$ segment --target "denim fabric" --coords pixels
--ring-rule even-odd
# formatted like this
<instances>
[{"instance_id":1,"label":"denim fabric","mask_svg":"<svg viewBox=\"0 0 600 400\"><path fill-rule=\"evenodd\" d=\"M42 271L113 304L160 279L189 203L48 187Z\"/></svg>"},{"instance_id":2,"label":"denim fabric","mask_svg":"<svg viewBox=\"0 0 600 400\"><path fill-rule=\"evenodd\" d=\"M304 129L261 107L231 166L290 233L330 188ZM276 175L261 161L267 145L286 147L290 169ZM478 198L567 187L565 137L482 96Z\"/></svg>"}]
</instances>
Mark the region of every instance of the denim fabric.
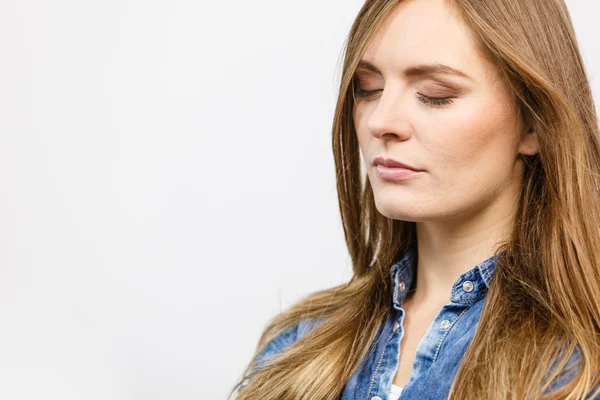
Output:
<instances>
[{"instance_id":1,"label":"denim fabric","mask_svg":"<svg viewBox=\"0 0 600 400\"><path fill-rule=\"evenodd\" d=\"M496 264L496 259L492 256L458 277L452 288L450 302L442 307L418 345L411 375L401 394L399 399L446 399L462 358L473 337ZM391 267L391 277L394 290L390 305L391 312L381 326L368 354L346 384L341 400L386 400L394 377L398 368L400 342L403 336L403 323L405 315L402 303L408 291L413 287L418 256L415 244L404 255L401 260ZM277 336L258 356L259 368L270 356L280 352L314 328L319 322L312 320L306 320ZM551 385L552 390L568 382L575 376L575 372L571 374L559 376ZM573 357L568 364L577 361Z\"/></svg>"}]
</instances>

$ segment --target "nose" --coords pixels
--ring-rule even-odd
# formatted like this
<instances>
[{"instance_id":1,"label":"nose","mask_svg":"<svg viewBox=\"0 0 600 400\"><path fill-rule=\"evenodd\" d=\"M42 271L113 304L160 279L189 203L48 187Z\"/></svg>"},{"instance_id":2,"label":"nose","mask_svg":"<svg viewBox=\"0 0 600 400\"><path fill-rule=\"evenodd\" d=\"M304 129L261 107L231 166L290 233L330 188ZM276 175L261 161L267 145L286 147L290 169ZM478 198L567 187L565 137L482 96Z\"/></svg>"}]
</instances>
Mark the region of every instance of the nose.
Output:
<instances>
[{"instance_id":1,"label":"nose","mask_svg":"<svg viewBox=\"0 0 600 400\"><path fill-rule=\"evenodd\" d=\"M390 88L382 91L374 110L368 118L367 127L372 136L380 139L384 139L402 141L407 140L412 135L412 128L409 117L408 107L405 100L406 96L402 91Z\"/></svg>"}]
</instances>

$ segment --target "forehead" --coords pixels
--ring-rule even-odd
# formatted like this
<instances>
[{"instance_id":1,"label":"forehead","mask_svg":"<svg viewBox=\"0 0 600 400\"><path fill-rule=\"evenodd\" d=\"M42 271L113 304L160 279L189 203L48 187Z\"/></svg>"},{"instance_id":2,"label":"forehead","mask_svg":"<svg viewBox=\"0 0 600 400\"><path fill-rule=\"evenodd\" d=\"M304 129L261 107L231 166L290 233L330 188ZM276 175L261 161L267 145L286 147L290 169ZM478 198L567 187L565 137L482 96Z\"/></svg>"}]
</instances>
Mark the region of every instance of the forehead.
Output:
<instances>
[{"instance_id":1,"label":"forehead","mask_svg":"<svg viewBox=\"0 0 600 400\"><path fill-rule=\"evenodd\" d=\"M388 72L394 74L401 69L411 65L437 63L444 64L463 71L476 80L484 78L494 69L493 65L478 53L475 38L469 28L459 18L456 10L445 0L401 0L386 17L375 33L365 52L363 59L377 65L384 73Z\"/></svg>"}]
</instances>

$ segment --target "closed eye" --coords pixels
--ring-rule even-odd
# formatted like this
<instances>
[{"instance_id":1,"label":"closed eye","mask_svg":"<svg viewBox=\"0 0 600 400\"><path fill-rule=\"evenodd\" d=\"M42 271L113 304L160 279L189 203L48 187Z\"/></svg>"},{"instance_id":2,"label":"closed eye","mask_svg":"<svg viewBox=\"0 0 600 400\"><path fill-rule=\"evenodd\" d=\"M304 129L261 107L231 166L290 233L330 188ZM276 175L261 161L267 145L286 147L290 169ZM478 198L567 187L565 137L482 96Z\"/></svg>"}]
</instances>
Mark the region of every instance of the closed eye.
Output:
<instances>
[{"instance_id":1,"label":"closed eye","mask_svg":"<svg viewBox=\"0 0 600 400\"><path fill-rule=\"evenodd\" d=\"M370 91L366 91L362 89L357 89L355 92L356 96L361 97L367 97L372 95L380 91L382 91L382 89Z\"/></svg>"},{"instance_id":2,"label":"closed eye","mask_svg":"<svg viewBox=\"0 0 600 400\"><path fill-rule=\"evenodd\" d=\"M436 105L436 106L449 104L453 102L452 98L450 97L430 97L419 94L418 99L422 102L426 104Z\"/></svg>"},{"instance_id":3,"label":"closed eye","mask_svg":"<svg viewBox=\"0 0 600 400\"><path fill-rule=\"evenodd\" d=\"M452 97L434 97L426 96L422 94L417 95L418 100L426 104L437 106L445 105L453 103ZM362 98L371 96L383 90L383 89L368 91L359 88L355 91L355 95Z\"/></svg>"}]
</instances>

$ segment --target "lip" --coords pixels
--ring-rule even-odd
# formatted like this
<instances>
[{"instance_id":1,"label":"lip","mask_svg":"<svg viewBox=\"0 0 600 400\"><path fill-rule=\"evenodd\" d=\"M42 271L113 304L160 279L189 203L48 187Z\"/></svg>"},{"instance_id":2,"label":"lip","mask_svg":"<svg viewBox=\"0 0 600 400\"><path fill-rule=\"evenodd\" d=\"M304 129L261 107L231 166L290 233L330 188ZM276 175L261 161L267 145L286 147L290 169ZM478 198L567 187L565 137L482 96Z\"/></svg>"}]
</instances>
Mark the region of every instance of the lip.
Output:
<instances>
[{"instance_id":1,"label":"lip","mask_svg":"<svg viewBox=\"0 0 600 400\"><path fill-rule=\"evenodd\" d=\"M378 177L384 180L393 181L402 181L423 175L424 170L420 170L395 160L391 159L386 159L383 157L376 157L373 161L375 171Z\"/></svg>"},{"instance_id":2,"label":"lip","mask_svg":"<svg viewBox=\"0 0 600 400\"><path fill-rule=\"evenodd\" d=\"M404 163L395 160L390 158L386 158L379 156L373 159L373 166L377 167L378 165L382 165L389 168L399 168L416 172L421 172L423 171Z\"/></svg>"}]
</instances>

